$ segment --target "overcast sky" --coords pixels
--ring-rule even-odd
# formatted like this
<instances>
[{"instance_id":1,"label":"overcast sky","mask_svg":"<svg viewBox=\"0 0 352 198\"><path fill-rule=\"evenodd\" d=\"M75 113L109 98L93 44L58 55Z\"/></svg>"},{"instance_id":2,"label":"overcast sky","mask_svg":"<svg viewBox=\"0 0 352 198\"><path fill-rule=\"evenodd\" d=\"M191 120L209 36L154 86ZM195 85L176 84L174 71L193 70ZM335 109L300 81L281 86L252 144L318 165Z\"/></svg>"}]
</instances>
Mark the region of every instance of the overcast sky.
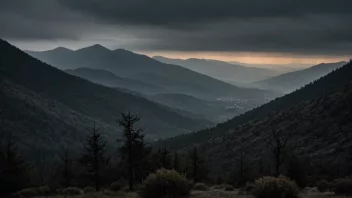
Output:
<instances>
[{"instance_id":1,"label":"overcast sky","mask_svg":"<svg viewBox=\"0 0 352 198\"><path fill-rule=\"evenodd\" d=\"M198 57L261 63L290 63L294 62L303 63L325 61L336 61L349 58L352 53L352 0L177 0L31 0L0 0L0 37L7 40L23 49L42 50L63 46L74 49L93 44L99 43L110 48L123 48L152 55L158 54L176 58Z\"/></svg>"}]
</instances>

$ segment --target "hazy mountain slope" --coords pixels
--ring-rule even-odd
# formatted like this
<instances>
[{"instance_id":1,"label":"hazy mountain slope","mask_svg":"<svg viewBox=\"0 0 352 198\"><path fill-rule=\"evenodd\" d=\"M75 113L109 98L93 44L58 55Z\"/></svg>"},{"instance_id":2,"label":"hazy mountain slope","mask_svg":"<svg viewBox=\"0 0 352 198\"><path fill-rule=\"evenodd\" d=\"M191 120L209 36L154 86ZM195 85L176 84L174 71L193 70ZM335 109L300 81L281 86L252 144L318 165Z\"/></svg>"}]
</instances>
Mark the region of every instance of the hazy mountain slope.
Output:
<instances>
[{"instance_id":1,"label":"hazy mountain slope","mask_svg":"<svg viewBox=\"0 0 352 198\"><path fill-rule=\"evenodd\" d=\"M236 104L235 102L215 101L209 101L203 100L190 96L182 94L159 94L147 96L147 98L158 103L186 111L194 112L192 113L203 115L206 119L211 120L215 122L219 122L224 121L231 118L236 115L243 113L243 109L239 108L240 107L235 108Z\"/></svg>"},{"instance_id":2,"label":"hazy mountain slope","mask_svg":"<svg viewBox=\"0 0 352 198\"><path fill-rule=\"evenodd\" d=\"M305 167L309 167L309 163L324 163L327 168L330 164L339 165L341 169L347 167L339 163L345 162L347 154L352 146L352 127L351 123L352 117L352 84L350 83L337 90L319 97L313 100L302 102L288 109L276 112L276 113L261 119L257 119L232 128L221 136L212 138L198 144L198 148L207 159L207 164L212 171L226 175L226 171L231 171L231 167L235 167L238 162L239 152L245 152L245 159L247 163L255 165L262 157L268 160L266 163L272 162L270 156L270 148L266 142L272 132L272 125L275 130L284 132L289 135L289 152L293 153L301 159L307 159L309 160ZM190 149L196 145L191 144L186 147Z\"/></svg>"},{"instance_id":3,"label":"hazy mountain slope","mask_svg":"<svg viewBox=\"0 0 352 198\"><path fill-rule=\"evenodd\" d=\"M84 141L94 123L107 136L112 139L120 138L120 132L116 128L81 114L52 99L46 99L22 86L18 85L6 80L4 76L0 76L0 122L2 137L7 136L10 134L15 141L19 141L20 145L25 147L26 152L35 152L34 149L43 149L57 152L61 152L64 146L75 147L81 147L80 143Z\"/></svg>"},{"instance_id":4,"label":"hazy mountain slope","mask_svg":"<svg viewBox=\"0 0 352 198\"><path fill-rule=\"evenodd\" d=\"M324 63L311 67L307 69L297 71L283 74L278 76L261 81L255 82L254 85L258 88L275 90L281 92L289 93L311 82L320 78L321 77L326 75L336 69L347 63L345 62L338 62L336 63Z\"/></svg>"},{"instance_id":5,"label":"hazy mountain slope","mask_svg":"<svg viewBox=\"0 0 352 198\"><path fill-rule=\"evenodd\" d=\"M135 53L120 49L112 51L99 45L96 45L75 51L68 54L64 53L57 57L53 58L54 55L47 56L48 52L27 52L43 61L62 69L86 67L90 68L101 69L113 72L117 76L123 77L140 81L150 85L161 87L166 90L164 93L179 93L208 98L230 97L247 99L248 98L254 98L262 101L272 97L274 93L255 89L246 89L237 87L182 67L177 65L165 64L143 55L135 54Z\"/></svg>"},{"instance_id":6,"label":"hazy mountain slope","mask_svg":"<svg viewBox=\"0 0 352 198\"><path fill-rule=\"evenodd\" d=\"M119 115L121 111L129 111L139 113L143 118L140 124L146 128L146 133L152 138L172 136L178 134L188 132L205 126L209 122L202 120L193 120L179 115L169 109L140 97L118 91L114 89L95 84L81 78L70 75L47 64L41 62L29 56L23 52L4 41L0 40L0 74L17 84L22 85L31 90L49 99L53 99L80 113L107 123L116 126L116 119Z\"/></svg>"},{"instance_id":7,"label":"hazy mountain slope","mask_svg":"<svg viewBox=\"0 0 352 198\"><path fill-rule=\"evenodd\" d=\"M63 70L66 72L72 75L74 75L91 81L95 83L101 84L109 87L113 87L131 90L131 91L135 91L140 92L146 94L151 94L161 92L164 90L162 88L135 80L119 77L114 74L111 72L100 69L82 68L78 68L76 69L71 69Z\"/></svg>"},{"instance_id":8,"label":"hazy mountain slope","mask_svg":"<svg viewBox=\"0 0 352 198\"><path fill-rule=\"evenodd\" d=\"M333 72L328 75L321 78L313 83L309 84L302 88L296 91L274 100L251 111L247 112L228 121L223 123L218 124L217 126L209 129L205 129L195 133L179 136L161 141L160 144L165 144L175 148L180 148L198 143L206 142L210 139L217 137L220 137L228 132L229 130L253 120L262 118L270 114L274 114L278 111L283 111L295 105L305 101L311 100L328 93L334 90L342 87L348 83L352 80L352 62L350 62L341 68Z\"/></svg>"},{"instance_id":9,"label":"hazy mountain slope","mask_svg":"<svg viewBox=\"0 0 352 198\"><path fill-rule=\"evenodd\" d=\"M161 62L169 64L179 65L192 70L215 78L220 80L234 84L239 83L246 83L265 79L280 74L278 71L271 69L248 67L236 64L231 64L227 62L214 60L202 59L197 59L193 58L184 60L182 59L171 59L164 57L158 56L152 57Z\"/></svg>"}]
</instances>

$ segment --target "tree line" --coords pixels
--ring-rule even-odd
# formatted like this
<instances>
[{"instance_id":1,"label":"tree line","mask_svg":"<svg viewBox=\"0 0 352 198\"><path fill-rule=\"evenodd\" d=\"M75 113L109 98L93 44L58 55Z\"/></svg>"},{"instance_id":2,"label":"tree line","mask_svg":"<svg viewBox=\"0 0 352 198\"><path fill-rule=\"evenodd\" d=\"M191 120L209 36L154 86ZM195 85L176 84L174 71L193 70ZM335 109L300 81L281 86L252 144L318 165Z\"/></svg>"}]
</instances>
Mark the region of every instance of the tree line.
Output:
<instances>
[{"instance_id":1,"label":"tree line","mask_svg":"<svg viewBox=\"0 0 352 198\"><path fill-rule=\"evenodd\" d=\"M203 159L196 148L188 152L173 152L165 146L154 151L145 140L144 128L138 128L137 125L141 118L137 115L129 112L122 112L120 118L115 121L123 130L122 137L115 141L119 148L110 156L109 151L107 138L102 133L95 122L90 130L82 146L82 150L78 152L68 148L63 148L59 156L59 168L52 168L49 162L45 164L45 160L37 160L42 162L43 166L39 166L40 163L31 164L27 162L17 147L15 141L10 137L5 140L1 140L0 148L0 178L1 194L11 193L25 188L43 185L53 185L54 188L67 188L73 186L92 186L97 191L116 181L127 184L129 190L133 191L136 185L140 183L150 174L161 168L168 169L173 169L185 175L196 182L204 179L206 174L206 170ZM44 179L44 177L52 177L49 179ZM32 156L39 159L40 156L38 151L39 157ZM48 168L48 172L43 170Z\"/></svg>"}]
</instances>

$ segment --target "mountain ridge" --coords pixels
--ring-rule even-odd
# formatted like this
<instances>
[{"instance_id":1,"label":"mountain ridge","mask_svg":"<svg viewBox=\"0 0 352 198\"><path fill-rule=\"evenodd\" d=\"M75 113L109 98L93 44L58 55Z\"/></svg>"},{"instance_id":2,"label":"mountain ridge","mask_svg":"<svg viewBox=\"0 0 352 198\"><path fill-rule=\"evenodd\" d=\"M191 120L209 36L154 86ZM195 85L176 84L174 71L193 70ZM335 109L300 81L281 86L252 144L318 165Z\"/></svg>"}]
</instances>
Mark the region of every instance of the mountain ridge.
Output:
<instances>
[{"instance_id":1,"label":"mountain ridge","mask_svg":"<svg viewBox=\"0 0 352 198\"><path fill-rule=\"evenodd\" d=\"M116 127L116 116L119 116L120 112L128 110L135 113L139 113L143 118L141 122L146 128L146 133L152 138L166 136L178 133L186 133L208 124L206 120L194 120L181 116L167 108L140 97L135 96L115 89L102 86L88 81L82 78L70 75L58 69L40 61L28 55L15 47L0 39L0 74L4 76L14 83L22 85L28 89L37 93L46 98L55 100L76 111L93 118Z\"/></svg>"}]
</instances>

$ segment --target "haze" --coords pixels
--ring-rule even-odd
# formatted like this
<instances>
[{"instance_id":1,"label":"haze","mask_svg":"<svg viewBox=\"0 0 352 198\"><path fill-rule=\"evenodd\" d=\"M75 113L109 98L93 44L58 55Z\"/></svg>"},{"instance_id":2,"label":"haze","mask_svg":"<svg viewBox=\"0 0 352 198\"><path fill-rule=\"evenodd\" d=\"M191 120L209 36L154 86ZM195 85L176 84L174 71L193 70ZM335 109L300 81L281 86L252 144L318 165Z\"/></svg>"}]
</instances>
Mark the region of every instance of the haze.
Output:
<instances>
[{"instance_id":1,"label":"haze","mask_svg":"<svg viewBox=\"0 0 352 198\"><path fill-rule=\"evenodd\" d=\"M84 1L54 0L39 0L27 1L13 0L0 3L0 37L25 50L46 50L55 48L59 46L76 49L99 43L111 49L122 48L145 54L150 56L159 55L171 58L199 58L241 62L251 64L264 64L263 67L279 67L286 64L299 68L324 62L346 61L351 53L352 28L349 23L352 15L348 8L351 2L346 0L330 1L323 2L314 0L305 1L303 6L295 1L282 1L278 0L264 1L232 1L228 0L218 1L198 0L190 2L178 1L161 2L157 1L117 1L108 0L101 3L92 0Z\"/></svg>"}]
</instances>

